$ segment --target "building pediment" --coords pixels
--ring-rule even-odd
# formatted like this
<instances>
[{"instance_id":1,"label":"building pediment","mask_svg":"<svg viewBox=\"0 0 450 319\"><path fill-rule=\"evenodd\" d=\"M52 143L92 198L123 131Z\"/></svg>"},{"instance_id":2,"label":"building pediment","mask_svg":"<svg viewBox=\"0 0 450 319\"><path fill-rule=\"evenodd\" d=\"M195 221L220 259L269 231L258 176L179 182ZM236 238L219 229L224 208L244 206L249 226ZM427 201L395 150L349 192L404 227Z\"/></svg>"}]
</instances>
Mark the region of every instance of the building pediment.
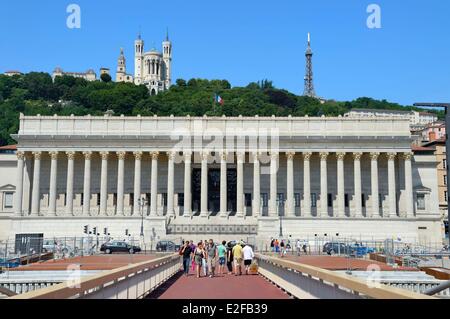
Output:
<instances>
[{"instance_id":1,"label":"building pediment","mask_svg":"<svg viewBox=\"0 0 450 319\"><path fill-rule=\"evenodd\" d=\"M13 191L17 188L14 185L10 184L6 184L1 186L0 187L0 191Z\"/></svg>"}]
</instances>

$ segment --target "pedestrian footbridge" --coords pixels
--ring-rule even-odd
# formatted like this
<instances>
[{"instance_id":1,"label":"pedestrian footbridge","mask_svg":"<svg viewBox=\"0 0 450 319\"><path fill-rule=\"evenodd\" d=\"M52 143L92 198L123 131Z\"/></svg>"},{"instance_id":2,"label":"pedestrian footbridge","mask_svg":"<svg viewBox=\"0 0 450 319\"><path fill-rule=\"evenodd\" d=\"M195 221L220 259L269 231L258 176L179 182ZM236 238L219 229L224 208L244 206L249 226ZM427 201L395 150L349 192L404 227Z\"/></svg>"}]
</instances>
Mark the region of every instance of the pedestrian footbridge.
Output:
<instances>
[{"instance_id":1,"label":"pedestrian footbridge","mask_svg":"<svg viewBox=\"0 0 450 319\"><path fill-rule=\"evenodd\" d=\"M211 278L206 277L198 278L193 274L187 277L182 275L180 257L177 253L135 263L96 273L90 276L81 277L43 288L12 296L11 299L170 299L285 299L293 298L306 299L355 299L370 298L393 299L415 299L434 298L429 296L398 288L388 286L340 273L290 260L262 254L256 254L259 267L258 274L237 276L227 274Z\"/></svg>"}]
</instances>

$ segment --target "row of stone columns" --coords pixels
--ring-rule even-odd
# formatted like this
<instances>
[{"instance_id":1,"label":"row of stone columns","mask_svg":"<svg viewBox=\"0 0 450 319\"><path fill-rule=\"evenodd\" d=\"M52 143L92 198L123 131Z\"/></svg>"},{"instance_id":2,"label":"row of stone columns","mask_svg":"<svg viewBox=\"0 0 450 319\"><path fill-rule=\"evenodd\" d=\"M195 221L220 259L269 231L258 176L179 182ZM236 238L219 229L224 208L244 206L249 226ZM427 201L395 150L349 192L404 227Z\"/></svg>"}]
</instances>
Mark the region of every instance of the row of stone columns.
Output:
<instances>
[{"instance_id":1,"label":"row of stone columns","mask_svg":"<svg viewBox=\"0 0 450 319\"><path fill-rule=\"evenodd\" d=\"M328 216L328 193L327 160L330 153L320 152L320 208L317 212L317 216L322 217ZM343 217L345 213L344 159L347 154L339 151L336 155L337 163L337 206L336 217ZM302 216L311 217L311 177L310 166L311 152L303 152L303 178L304 202ZM396 153L387 153L388 161L388 175L389 217L397 216L397 208L395 170L395 163ZM379 153L370 153L371 163L371 186L372 210L367 212L368 217L379 215L378 165ZM293 163L295 152L286 152L287 164L287 191L286 216L295 216L294 193L294 167ZM31 209L31 214L37 216L40 212L39 206L40 198L40 180L41 152L33 152L34 164ZM361 152L352 153L354 161L354 179L355 201L354 217L362 217L361 164ZM272 153L270 161L270 187L269 216L277 216L277 185L278 153ZM57 195L56 184L57 178L58 152L53 151L48 153L51 157L49 206L47 214L51 216L56 215L56 203ZM92 152L86 151L84 155L83 215L90 215L91 175L91 162ZM201 152L201 199L200 216L208 216L208 152ZM407 217L414 217L411 153L404 153L405 168L406 206ZM243 166L245 159L245 153L237 152L237 209L236 216L244 216L244 173ZM191 162L192 152L184 152L184 215L191 216ZM118 158L117 191L117 215L124 215L124 173L126 152L121 151L116 153ZM107 215L107 196L108 164L109 152L100 152L101 160L100 205L100 215ZM260 163L259 154L253 153L253 205L252 212L254 216L260 216ZM220 171L220 216L227 216L227 153L223 152L221 156ZM68 162L66 194L66 214L73 215L73 191L74 163L75 151L66 152ZM167 216L175 216L174 205L174 160L175 152L168 152ZM157 189L158 161L159 151L150 152L152 161L151 172L151 184L150 215L157 216ZM141 163L143 152L134 152L135 163L134 176L134 214L139 214L139 202L141 194ZM18 174L16 204L16 211L22 212L24 153L19 151L17 155L18 159Z\"/></svg>"}]
</instances>

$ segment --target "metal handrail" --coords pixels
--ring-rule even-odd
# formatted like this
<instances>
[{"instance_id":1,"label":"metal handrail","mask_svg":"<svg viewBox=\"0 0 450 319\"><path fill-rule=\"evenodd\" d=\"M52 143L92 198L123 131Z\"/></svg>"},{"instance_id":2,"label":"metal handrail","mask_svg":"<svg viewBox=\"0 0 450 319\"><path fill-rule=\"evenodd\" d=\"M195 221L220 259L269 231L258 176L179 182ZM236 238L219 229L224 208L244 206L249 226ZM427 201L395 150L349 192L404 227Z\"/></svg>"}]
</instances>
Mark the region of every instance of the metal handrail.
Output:
<instances>
[{"instance_id":1,"label":"metal handrail","mask_svg":"<svg viewBox=\"0 0 450 319\"><path fill-rule=\"evenodd\" d=\"M282 268L289 269L302 273L337 286L346 288L350 290L372 298L383 299L425 299L436 298L429 296L397 288L386 286L373 287L363 280L349 276L349 275L338 273L328 270L308 265L260 254L255 254L257 259L265 261Z\"/></svg>"},{"instance_id":2,"label":"metal handrail","mask_svg":"<svg viewBox=\"0 0 450 319\"><path fill-rule=\"evenodd\" d=\"M432 296L439 293L440 292L449 288L450 288L450 280L445 282L444 282L435 287L429 289L424 292L425 295Z\"/></svg>"},{"instance_id":3,"label":"metal handrail","mask_svg":"<svg viewBox=\"0 0 450 319\"><path fill-rule=\"evenodd\" d=\"M80 279L78 287L69 287L66 282L54 285L50 287L32 291L9 298L10 299L67 299L78 295L82 296L85 292L129 276L138 272L154 268L157 268L176 259L179 260L180 256L177 254L171 254L171 255L155 259L125 266L88 277Z\"/></svg>"}]
</instances>

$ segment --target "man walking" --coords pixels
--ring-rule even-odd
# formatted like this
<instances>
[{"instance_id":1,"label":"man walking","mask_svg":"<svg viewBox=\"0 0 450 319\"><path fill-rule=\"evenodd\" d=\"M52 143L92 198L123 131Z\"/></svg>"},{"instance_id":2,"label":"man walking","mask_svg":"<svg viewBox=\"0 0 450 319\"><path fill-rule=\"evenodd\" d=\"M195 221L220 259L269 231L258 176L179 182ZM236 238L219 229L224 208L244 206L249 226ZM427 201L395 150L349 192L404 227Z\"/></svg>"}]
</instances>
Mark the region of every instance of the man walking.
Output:
<instances>
[{"instance_id":1,"label":"man walking","mask_svg":"<svg viewBox=\"0 0 450 319\"><path fill-rule=\"evenodd\" d=\"M207 250L207 254L208 258L207 259L208 269L210 274L209 277L212 278L215 274L215 270L217 258L218 250L217 252L217 247L214 243L212 239L210 239L208 245Z\"/></svg>"},{"instance_id":2,"label":"man walking","mask_svg":"<svg viewBox=\"0 0 450 319\"><path fill-rule=\"evenodd\" d=\"M219 275L223 275L223 272L224 266L226 262L226 257L227 249L225 245L226 245L226 241L224 240L221 245L218 246L217 251L218 249L219 265Z\"/></svg>"},{"instance_id":3,"label":"man walking","mask_svg":"<svg viewBox=\"0 0 450 319\"><path fill-rule=\"evenodd\" d=\"M189 272L190 265L193 252L190 245L189 241L185 241L184 245L183 245L181 250L180 253L182 255L183 265L183 269L185 276L188 276Z\"/></svg>"},{"instance_id":4,"label":"man walking","mask_svg":"<svg viewBox=\"0 0 450 319\"><path fill-rule=\"evenodd\" d=\"M254 257L254 253L252 248L250 245L246 244L243 249L243 255L245 270L247 276L248 274L248 272L251 265Z\"/></svg>"},{"instance_id":5,"label":"man walking","mask_svg":"<svg viewBox=\"0 0 450 319\"><path fill-rule=\"evenodd\" d=\"M233 248L232 251L235 264L235 275L237 276L242 274L242 270L241 267L243 255L242 242L238 242ZM238 270L239 268L239 272L238 274Z\"/></svg>"}]
</instances>

